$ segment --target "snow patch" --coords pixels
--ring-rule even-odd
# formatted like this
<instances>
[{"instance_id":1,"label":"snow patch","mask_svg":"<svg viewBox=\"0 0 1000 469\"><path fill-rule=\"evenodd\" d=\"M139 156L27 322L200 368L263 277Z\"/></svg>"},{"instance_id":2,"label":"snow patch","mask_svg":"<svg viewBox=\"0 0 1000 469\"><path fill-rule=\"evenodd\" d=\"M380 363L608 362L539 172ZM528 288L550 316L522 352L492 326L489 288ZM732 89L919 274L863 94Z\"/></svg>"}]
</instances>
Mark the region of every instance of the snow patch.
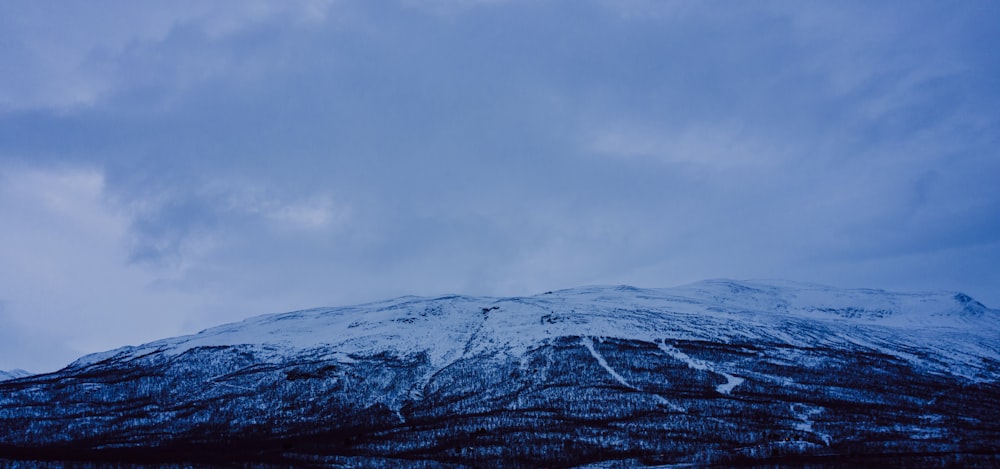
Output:
<instances>
[{"instance_id":1,"label":"snow patch","mask_svg":"<svg viewBox=\"0 0 1000 469\"><path fill-rule=\"evenodd\" d=\"M726 373L721 373L727 380L727 382L716 387L716 391L723 394L730 394L734 388L738 386L743 383L745 379Z\"/></svg>"},{"instance_id":2,"label":"snow patch","mask_svg":"<svg viewBox=\"0 0 1000 469\"><path fill-rule=\"evenodd\" d=\"M795 423L794 428L800 431L813 434L826 444L825 445L829 446L831 439L830 435L814 430L812 417L820 413L824 410L818 407L812 407L801 404L793 404L789 407L793 413L800 422Z\"/></svg>"}]
</instances>

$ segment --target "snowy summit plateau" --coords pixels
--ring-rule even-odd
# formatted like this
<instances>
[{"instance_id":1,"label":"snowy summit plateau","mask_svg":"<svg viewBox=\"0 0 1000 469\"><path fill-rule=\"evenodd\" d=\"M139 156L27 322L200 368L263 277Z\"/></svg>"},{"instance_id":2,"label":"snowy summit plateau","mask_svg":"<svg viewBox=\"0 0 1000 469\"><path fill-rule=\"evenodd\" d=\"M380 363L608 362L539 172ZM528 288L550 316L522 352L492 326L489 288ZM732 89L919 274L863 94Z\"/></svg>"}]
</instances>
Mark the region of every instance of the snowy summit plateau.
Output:
<instances>
[{"instance_id":1,"label":"snowy summit plateau","mask_svg":"<svg viewBox=\"0 0 1000 469\"><path fill-rule=\"evenodd\" d=\"M775 281L712 280L675 288L585 287L512 298L449 296L434 298L406 297L358 306L317 309L257 317L192 334L86 356L55 373L4 377L0 384L0 460L68 460L166 462L242 462L355 467L574 467L602 463L622 467L671 464L883 463L917 465L1000 463L1000 313L961 293L897 293Z\"/></svg>"}]
</instances>

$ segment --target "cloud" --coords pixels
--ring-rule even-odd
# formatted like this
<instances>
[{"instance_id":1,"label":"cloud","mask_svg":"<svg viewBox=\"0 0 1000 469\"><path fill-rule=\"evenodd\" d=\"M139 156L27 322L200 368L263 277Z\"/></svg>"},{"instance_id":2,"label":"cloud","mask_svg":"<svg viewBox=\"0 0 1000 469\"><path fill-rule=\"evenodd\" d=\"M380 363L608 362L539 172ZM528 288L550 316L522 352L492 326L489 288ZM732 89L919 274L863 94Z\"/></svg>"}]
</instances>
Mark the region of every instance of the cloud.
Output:
<instances>
[{"instance_id":1,"label":"cloud","mask_svg":"<svg viewBox=\"0 0 1000 469\"><path fill-rule=\"evenodd\" d=\"M103 179L100 172L89 168L68 168L47 169L6 167L0 174L0 210L5 214L4 228L0 234L0 296L5 298L7 318L28 336L61 338L67 348L55 347L60 355L49 358L67 360L66 351L82 352L117 345L122 331L134 331L138 337L154 338L158 331L179 332L178 318L163 314L159 308L150 308L147 301L158 301L166 309L174 301L168 296L146 295L146 284L150 277L143 272L123 267L125 255L122 242L127 236L127 219L107 206L103 198Z\"/></svg>"},{"instance_id":2,"label":"cloud","mask_svg":"<svg viewBox=\"0 0 1000 469\"><path fill-rule=\"evenodd\" d=\"M336 202L331 194L325 193L314 194L297 198L287 198L268 193L263 184L221 184L216 182L211 184L207 192L224 201L220 209L226 212L243 215L259 217L276 229L309 230L338 230L348 223L350 218L350 208Z\"/></svg>"},{"instance_id":3,"label":"cloud","mask_svg":"<svg viewBox=\"0 0 1000 469\"><path fill-rule=\"evenodd\" d=\"M251 238L276 236L277 233L294 236L300 234L335 234L350 223L351 209L346 204L337 202L331 194L322 192L304 195L284 194L264 182L254 183L246 179L236 180L219 179L210 181L186 183L182 190L168 189L158 192L122 193L115 199L129 214L133 247L131 259L138 262L164 266L171 265L178 266L191 260L207 257L214 246L230 242L229 237Z\"/></svg>"},{"instance_id":4,"label":"cloud","mask_svg":"<svg viewBox=\"0 0 1000 469\"><path fill-rule=\"evenodd\" d=\"M297 198L278 198L256 185L217 184L202 189L199 199L182 202L202 215L194 216L177 209L176 194L126 203L108 192L102 171L86 167L7 166L0 170L0 212L5 213L0 239L0 291L9 333L61 342L67 347L55 347L46 359L31 360L30 367L39 372L86 353L195 330L218 322L220 314L235 320L246 315L247 310L261 313L289 307L280 282L263 293L276 295L270 300L240 298L256 285L254 277L266 283L286 275L284 270L269 267L275 256L287 255L292 245L341 230L348 219L348 211L323 194ZM263 266L260 259L246 263L248 248L264 251ZM220 275L232 279L232 283L216 290ZM30 366L12 361L0 367ZM3 360L13 360L23 354L2 355ZM301 260L302 251L293 256Z\"/></svg>"},{"instance_id":5,"label":"cloud","mask_svg":"<svg viewBox=\"0 0 1000 469\"><path fill-rule=\"evenodd\" d=\"M678 129L667 127L659 130L644 128L647 124L612 124L594 131L592 136L583 144L585 151L615 157L641 158L656 163L676 163L721 170L729 170L755 166L776 166L795 154L789 146L796 144L791 141L768 141L760 138L741 124L721 122L713 126L696 126Z\"/></svg>"},{"instance_id":6,"label":"cloud","mask_svg":"<svg viewBox=\"0 0 1000 469\"><path fill-rule=\"evenodd\" d=\"M21 29L0 26L0 34L15 39L0 58L23 72L0 76L0 99L10 112L0 113L0 209L4 216L0 293L20 331L43 330L43 321L65 323L48 332L78 350L131 343L267 312L368 301L404 294L456 293L518 295L590 283L681 284L707 277L784 277L852 286L963 289L989 304L999 273L988 261L995 258L1000 202L996 86L996 7L846 3L819 5L779 2L747 4L647 2L369 2L345 0L334 3L172 3L146 9L122 4L112 19L111 10L42 10L25 3L4 3L0 23L31 7ZM47 25L66 25L59 34L45 34ZM105 331L84 322L120 324Z\"/></svg>"},{"instance_id":7,"label":"cloud","mask_svg":"<svg viewBox=\"0 0 1000 469\"><path fill-rule=\"evenodd\" d=\"M136 78L136 59L155 62L162 44L192 31L201 36L203 44L193 45L183 54L195 58L209 45L268 21L284 21L293 24L311 24L325 21L331 0L305 0L283 1L260 0L208 2L190 1L158 3L103 0L98 2L77 2L43 5L28 1L4 2L0 9L0 35L5 43L4 52L0 52L0 68L18 71L4 74L0 81L0 111L43 109L63 112L96 105L98 101L131 85ZM173 59L165 71L175 80L182 78L184 82L205 80L218 73L217 64Z\"/></svg>"},{"instance_id":8,"label":"cloud","mask_svg":"<svg viewBox=\"0 0 1000 469\"><path fill-rule=\"evenodd\" d=\"M477 9L502 6L519 3L526 3L526 0L399 0L400 4L405 7L429 13L442 18L451 19L455 19L460 15L469 13Z\"/></svg>"}]
</instances>

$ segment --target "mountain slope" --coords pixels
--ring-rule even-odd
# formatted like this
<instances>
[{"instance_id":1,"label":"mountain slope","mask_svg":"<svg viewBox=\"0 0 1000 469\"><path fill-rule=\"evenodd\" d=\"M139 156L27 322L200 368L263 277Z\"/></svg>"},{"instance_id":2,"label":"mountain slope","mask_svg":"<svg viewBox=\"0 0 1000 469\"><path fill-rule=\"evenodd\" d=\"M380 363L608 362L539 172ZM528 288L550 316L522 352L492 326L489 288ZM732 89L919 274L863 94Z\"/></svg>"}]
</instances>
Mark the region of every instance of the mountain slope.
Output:
<instances>
[{"instance_id":1,"label":"mountain slope","mask_svg":"<svg viewBox=\"0 0 1000 469\"><path fill-rule=\"evenodd\" d=\"M410 297L348 308L328 308L257 317L186 336L84 357L60 372L0 384L0 456L168 460L208 458L379 465L420 461L463 466L571 466L606 461L654 464L861 458L896 457L994 461L1000 445L1000 313L958 293L905 294L871 290L845 290L779 281L743 282L716 280L676 288L586 287L522 298Z\"/></svg>"},{"instance_id":2,"label":"mountain slope","mask_svg":"<svg viewBox=\"0 0 1000 469\"><path fill-rule=\"evenodd\" d=\"M0 381L22 378L23 377L29 376L33 373L20 369L16 369L7 371L0 370Z\"/></svg>"}]
</instances>

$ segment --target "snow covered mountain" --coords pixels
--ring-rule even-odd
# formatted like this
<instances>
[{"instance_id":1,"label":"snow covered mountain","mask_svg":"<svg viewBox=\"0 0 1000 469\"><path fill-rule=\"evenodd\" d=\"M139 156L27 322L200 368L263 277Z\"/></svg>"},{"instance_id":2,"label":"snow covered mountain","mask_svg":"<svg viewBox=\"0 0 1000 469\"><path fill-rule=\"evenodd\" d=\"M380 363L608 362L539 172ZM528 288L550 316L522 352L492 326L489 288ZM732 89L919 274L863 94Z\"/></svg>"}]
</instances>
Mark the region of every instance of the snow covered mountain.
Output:
<instances>
[{"instance_id":1,"label":"snow covered mountain","mask_svg":"<svg viewBox=\"0 0 1000 469\"><path fill-rule=\"evenodd\" d=\"M0 383L0 458L56 458L157 461L234 460L357 466L568 467L607 462L635 466L677 463L768 463L794 461L928 461L1000 463L1000 313L960 293L903 294L874 290L848 290L780 281L739 282L716 279L676 288L586 287L517 298L408 297L353 307L317 309L258 317L185 336L83 357L59 372Z\"/></svg>"},{"instance_id":2,"label":"snow covered mountain","mask_svg":"<svg viewBox=\"0 0 1000 469\"><path fill-rule=\"evenodd\" d=\"M2 381L30 376L31 373L21 369L15 369L7 371L0 370L0 381Z\"/></svg>"}]
</instances>

